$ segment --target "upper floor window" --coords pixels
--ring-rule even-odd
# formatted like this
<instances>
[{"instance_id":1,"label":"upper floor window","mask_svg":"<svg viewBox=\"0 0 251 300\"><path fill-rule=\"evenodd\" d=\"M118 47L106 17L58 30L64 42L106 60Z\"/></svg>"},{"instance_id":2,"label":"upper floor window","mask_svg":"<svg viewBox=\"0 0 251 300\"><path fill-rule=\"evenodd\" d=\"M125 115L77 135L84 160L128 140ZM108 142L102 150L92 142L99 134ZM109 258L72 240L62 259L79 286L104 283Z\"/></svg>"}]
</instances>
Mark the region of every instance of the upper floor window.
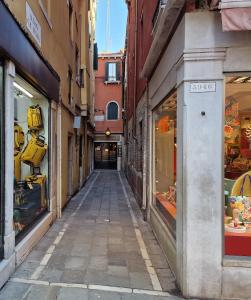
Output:
<instances>
[{"instance_id":1,"label":"upper floor window","mask_svg":"<svg viewBox=\"0 0 251 300\"><path fill-rule=\"evenodd\" d=\"M106 64L106 68L105 81L110 82L115 82L120 81L120 63L118 62L107 62Z\"/></svg>"},{"instance_id":2,"label":"upper floor window","mask_svg":"<svg viewBox=\"0 0 251 300\"><path fill-rule=\"evenodd\" d=\"M68 7L69 23L69 32L71 40L73 40L73 6L71 0L68 0Z\"/></svg>"},{"instance_id":3,"label":"upper floor window","mask_svg":"<svg viewBox=\"0 0 251 300\"><path fill-rule=\"evenodd\" d=\"M68 79L67 77L68 81L68 104L70 104L71 106L72 102L72 70L70 66L69 65L68 72Z\"/></svg>"},{"instance_id":4,"label":"upper floor window","mask_svg":"<svg viewBox=\"0 0 251 300\"><path fill-rule=\"evenodd\" d=\"M39 4L42 11L50 27L52 28L51 17L51 0L39 0Z\"/></svg>"},{"instance_id":5,"label":"upper floor window","mask_svg":"<svg viewBox=\"0 0 251 300\"><path fill-rule=\"evenodd\" d=\"M110 102L107 107L107 120L118 120L118 104L115 102Z\"/></svg>"}]
</instances>

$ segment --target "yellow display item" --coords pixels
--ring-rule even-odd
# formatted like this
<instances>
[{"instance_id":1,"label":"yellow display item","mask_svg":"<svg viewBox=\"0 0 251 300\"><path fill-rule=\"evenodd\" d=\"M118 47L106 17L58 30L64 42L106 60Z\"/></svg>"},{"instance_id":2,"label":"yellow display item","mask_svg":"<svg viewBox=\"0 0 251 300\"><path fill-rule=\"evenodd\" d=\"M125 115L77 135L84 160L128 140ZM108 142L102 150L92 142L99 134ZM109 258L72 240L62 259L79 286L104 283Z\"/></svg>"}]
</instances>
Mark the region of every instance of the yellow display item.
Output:
<instances>
[{"instance_id":1,"label":"yellow display item","mask_svg":"<svg viewBox=\"0 0 251 300\"><path fill-rule=\"evenodd\" d=\"M40 106L38 105L33 105L35 106L30 106L27 113L28 128L31 130L39 130L43 129L42 111Z\"/></svg>"},{"instance_id":2,"label":"yellow display item","mask_svg":"<svg viewBox=\"0 0 251 300\"><path fill-rule=\"evenodd\" d=\"M48 147L45 143L45 141L44 137L40 136L34 137L36 136L32 136L30 140L27 145L22 154L21 159L24 163L29 165L33 167L39 167L46 153Z\"/></svg>"},{"instance_id":3,"label":"yellow display item","mask_svg":"<svg viewBox=\"0 0 251 300\"><path fill-rule=\"evenodd\" d=\"M39 184L41 187L41 206L42 208L46 208L47 206L46 188L46 175L30 175L32 176L27 176L25 177L25 181L29 184L34 184L32 183Z\"/></svg>"},{"instance_id":4,"label":"yellow display item","mask_svg":"<svg viewBox=\"0 0 251 300\"><path fill-rule=\"evenodd\" d=\"M21 150L21 149L24 144L25 140L25 136L23 130L21 126L15 123L14 128L14 149L17 150Z\"/></svg>"},{"instance_id":5,"label":"yellow display item","mask_svg":"<svg viewBox=\"0 0 251 300\"><path fill-rule=\"evenodd\" d=\"M22 153L18 151L15 151L14 154L14 175L16 180L19 181L21 180L21 155Z\"/></svg>"}]
</instances>

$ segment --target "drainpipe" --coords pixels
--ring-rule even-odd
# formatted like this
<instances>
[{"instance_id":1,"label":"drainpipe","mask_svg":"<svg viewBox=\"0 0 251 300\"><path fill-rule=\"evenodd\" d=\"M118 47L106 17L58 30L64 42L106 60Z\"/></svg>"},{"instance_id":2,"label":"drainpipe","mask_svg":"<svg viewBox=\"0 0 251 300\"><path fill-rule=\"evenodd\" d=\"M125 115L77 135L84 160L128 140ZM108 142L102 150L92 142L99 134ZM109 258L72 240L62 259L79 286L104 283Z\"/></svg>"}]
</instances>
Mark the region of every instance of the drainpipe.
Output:
<instances>
[{"instance_id":1,"label":"drainpipe","mask_svg":"<svg viewBox=\"0 0 251 300\"><path fill-rule=\"evenodd\" d=\"M135 0L135 31L134 35L135 43L135 57L134 74L134 98L133 106L134 110L133 121L133 137L136 141L137 140L136 131L136 115L137 117L136 110L136 106L137 86L137 48L137 44L138 26L138 0Z\"/></svg>"}]
</instances>

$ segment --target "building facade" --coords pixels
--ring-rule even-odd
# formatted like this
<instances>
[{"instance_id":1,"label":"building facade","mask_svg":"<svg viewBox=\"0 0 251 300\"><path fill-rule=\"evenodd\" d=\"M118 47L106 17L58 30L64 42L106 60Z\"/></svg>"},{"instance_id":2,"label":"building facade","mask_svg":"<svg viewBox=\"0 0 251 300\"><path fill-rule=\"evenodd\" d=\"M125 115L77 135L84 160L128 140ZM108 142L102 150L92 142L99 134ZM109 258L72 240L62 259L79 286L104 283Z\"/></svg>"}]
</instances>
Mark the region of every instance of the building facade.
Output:
<instances>
[{"instance_id":1,"label":"building facade","mask_svg":"<svg viewBox=\"0 0 251 300\"><path fill-rule=\"evenodd\" d=\"M83 184L90 173L93 164L89 162L92 156L88 153L93 137L93 108L94 88L93 65L94 51L95 19L96 1L52 1L48 0L30 1L7 1L0 2L0 61L1 151L1 202L0 251L1 255L0 268L0 286L2 286L16 267L23 261L30 251L48 229L55 218L60 217L62 209ZM88 79L86 73L90 74Z\"/></svg>"},{"instance_id":2,"label":"building facade","mask_svg":"<svg viewBox=\"0 0 251 300\"><path fill-rule=\"evenodd\" d=\"M117 53L108 53L100 54L98 60L98 69L95 75L95 89L96 93L95 102L95 113L94 117L95 123L95 133L94 162L95 168L108 168L120 170L122 162L123 127L122 79L122 72L123 52Z\"/></svg>"},{"instance_id":3,"label":"building facade","mask_svg":"<svg viewBox=\"0 0 251 300\"><path fill-rule=\"evenodd\" d=\"M126 54L127 75L126 82L126 157L125 170L141 206L156 235L166 255L184 296L217 299L248 299L251 293L250 286L250 246L251 236L249 224L250 220L250 197L251 193L250 178L250 142L249 133L250 119L251 67L250 63L251 43L251 27L247 20L250 10L250 1L150 1L133 0L127 1L129 14L127 31ZM241 10L243 18L237 17Z\"/></svg>"}]
</instances>

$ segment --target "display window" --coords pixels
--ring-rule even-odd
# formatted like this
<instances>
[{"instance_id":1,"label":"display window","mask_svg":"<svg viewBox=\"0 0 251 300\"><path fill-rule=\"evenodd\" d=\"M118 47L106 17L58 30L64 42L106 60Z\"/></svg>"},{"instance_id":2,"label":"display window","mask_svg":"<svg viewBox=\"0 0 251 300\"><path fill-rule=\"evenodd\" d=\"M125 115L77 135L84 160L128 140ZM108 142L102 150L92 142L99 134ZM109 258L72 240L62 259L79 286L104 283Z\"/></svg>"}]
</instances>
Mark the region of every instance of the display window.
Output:
<instances>
[{"instance_id":1,"label":"display window","mask_svg":"<svg viewBox=\"0 0 251 300\"><path fill-rule=\"evenodd\" d=\"M224 136L224 184L225 206L224 222L225 232L225 255L251 256L251 79L250 75L226 76L225 87L225 113Z\"/></svg>"},{"instance_id":2,"label":"display window","mask_svg":"<svg viewBox=\"0 0 251 300\"><path fill-rule=\"evenodd\" d=\"M19 76L16 76L13 83L14 95L14 186L14 201L13 224L17 239L28 231L35 222L42 214L48 210L49 204L49 188L48 184L49 180L49 139L49 112L50 106L47 98L32 86Z\"/></svg>"},{"instance_id":3,"label":"display window","mask_svg":"<svg viewBox=\"0 0 251 300\"><path fill-rule=\"evenodd\" d=\"M176 156L177 148L176 139L177 117L177 95L175 91L171 96L166 99L153 113L153 144L154 142L153 151L153 189L154 205L160 213L174 237L176 236Z\"/></svg>"},{"instance_id":4,"label":"display window","mask_svg":"<svg viewBox=\"0 0 251 300\"><path fill-rule=\"evenodd\" d=\"M4 144L4 93L4 71L3 64L0 59L0 145L1 149L0 154L0 170L1 174L0 179L0 259L3 258L3 245L4 225L4 175L3 177L4 171L4 151L5 153Z\"/></svg>"}]
</instances>

